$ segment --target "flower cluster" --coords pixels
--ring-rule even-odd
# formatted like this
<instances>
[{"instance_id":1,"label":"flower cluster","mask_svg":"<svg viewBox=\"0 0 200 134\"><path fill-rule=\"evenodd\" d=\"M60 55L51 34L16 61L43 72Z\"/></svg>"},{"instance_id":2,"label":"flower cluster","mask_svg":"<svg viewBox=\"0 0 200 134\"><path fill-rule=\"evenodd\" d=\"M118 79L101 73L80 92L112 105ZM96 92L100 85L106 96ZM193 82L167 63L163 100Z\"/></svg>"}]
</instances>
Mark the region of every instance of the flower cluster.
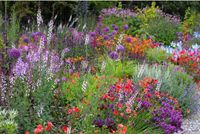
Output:
<instances>
[{"instance_id":1,"label":"flower cluster","mask_svg":"<svg viewBox=\"0 0 200 134\"><path fill-rule=\"evenodd\" d=\"M93 124L97 127L101 127L106 126L110 131L111 132L117 131L117 124L120 124L120 120L126 120L130 117L135 116L135 111L133 111L133 107L134 101L137 95L137 88L136 90L131 80L128 79L124 81L126 82L120 82L120 81L110 87L109 91L102 96L101 96L98 108L99 108L100 111L106 111L107 117L102 119L103 115L98 115L100 116L96 119L94 119Z\"/></svg>"},{"instance_id":2,"label":"flower cluster","mask_svg":"<svg viewBox=\"0 0 200 134\"><path fill-rule=\"evenodd\" d=\"M100 99L98 108L100 112L95 120L94 118L93 124L97 127L102 128L104 125L112 133L120 131L117 126L125 121L128 122L124 125L129 126L134 123L134 119L135 121L140 114L147 112L153 115L146 121L149 122L153 121L156 125L160 127L168 134L181 130L182 118L182 112L178 104L178 101L174 98L165 93L160 92L156 90L156 84L158 84L158 80L150 78L145 77L144 79L140 80L138 84L133 83L131 80L127 79L123 81L119 81L115 84L110 87L109 91L104 94ZM134 125L132 129L134 130ZM131 120L132 122L127 121Z\"/></svg>"},{"instance_id":3,"label":"flower cluster","mask_svg":"<svg viewBox=\"0 0 200 134\"><path fill-rule=\"evenodd\" d=\"M154 123L163 129L166 134L171 134L179 131L183 129L181 127L183 115L177 100L171 96L168 96L168 94L163 93L156 90L152 90L154 85L159 83L158 82L158 81L151 78L145 78L139 82L140 87L144 88L143 89L143 96L142 107L146 109L149 109L153 116L152 119Z\"/></svg>"},{"instance_id":4,"label":"flower cluster","mask_svg":"<svg viewBox=\"0 0 200 134\"><path fill-rule=\"evenodd\" d=\"M170 61L181 66L191 75L198 81L200 79L199 75L200 77L200 51L198 50L194 51L188 50L184 50L180 51L175 51L172 56L170 60L172 60Z\"/></svg>"},{"instance_id":5,"label":"flower cluster","mask_svg":"<svg viewBox=\"0 0 200 134\"><path fill-rule=\"evenodd\" d=\"M82 32L77 31L77 29L73 28L69 28L69 32L68 30L65 35L64 42L68 47L75 47L77 45L83 45L85 40L84 33Z\"/></svg>"},{"instance_id":6,"label":"flower cluster","mask_svg":"<svg viewBox=\"0 0 200 134\"><path fill-rule=\"evenodd\" d=\"M158 44L153 43L153 41L151 39L145 40L146 39L140 40L139 37L135 36L135 37L129 35L125 35L122 41L122 43L125 47L126 51L131 55L129 56L138 57L143 57L145 53L145 51L149 48L153 48L157 47Z\"/></svg>"},{"instance_id":7,"label":"flower cluster","mask_svg":"<svg viewBox=\"0 0 200 134\"><path fill-rule=\"evenodd\" d=\"M179 16L177 16L165 13L161 10L159 9L157 9L156 12L160 15L164 17L168 20L173 23L180 23L181 20Z\"/></svg>"},{"instance_id":8,"label":"flower cluster","mask_svg":"<svg viewBox=\"0 0 200 134\"><path fill-rule=\"evenodd\" d=\"M173 101L170 100L165 100L167 101L163 101L161 105L162 105L161 107L157 109L152 112L153 116L153 121L164 130L166 134L171 134L175 132L179 132L177 131L182 130L181 126L182 122L182 117L183 119L181 112L175 109L174 108L170 103Z\"/></svg>"},{"instance_id":9,"label":"flower cluster","mask_svg":"<svg viewBox=\"0 0 200 134\"><path fill-rule=\"evenodd\" d=\"M121 18L130 17L136 17L134 16L138 15L129 9L125 9L111 8L106 8L108 9L104 9L101 11L101 15L104 16L112 16L112 15L116 17L123 17Z\"/></svg>"},{"instance_id":10,"label":"flower cluster","mask_svg":"<svg viewBox=\"0 0 200 134\"><path fill-rule=\"evenodd\" d=\"M48 121L44 127L42 124L38 124L36 128L35 128L33 132L34 132L34 134L50 133L52 133L53 132L57 134L59 133L57 132L64 133L70 133L71 130L69 129L71 128L65 125L58 128L55 127L57 126L54 126L52 122ZM25 134L29 134L29 131L25 131Z\"/></svg>"},{"instance_id":11,"label":"flower cluster","mask_svg":"<svg viewBox=\"0 0 200 134\"><path fill-rule=\"evenodd\" d=\"M44 44L48 43L47 42L47 39L45 35L41 32L33 32L31 33L27 33L22 35L19 40L19 46L22 50L27 51L29 46L35 45L39 46L40 40L42 38L44 38Z\"/></svg>"}]
</instances>

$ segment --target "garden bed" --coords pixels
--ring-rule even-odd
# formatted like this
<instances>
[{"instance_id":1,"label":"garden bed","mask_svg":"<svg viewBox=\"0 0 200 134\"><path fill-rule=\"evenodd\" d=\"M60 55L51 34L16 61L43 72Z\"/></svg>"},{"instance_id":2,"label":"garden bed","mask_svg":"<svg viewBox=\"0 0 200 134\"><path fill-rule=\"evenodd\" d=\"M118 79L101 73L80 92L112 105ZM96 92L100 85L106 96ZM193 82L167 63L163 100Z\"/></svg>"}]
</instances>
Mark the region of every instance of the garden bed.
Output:
<instances>
[{"instance_id":1,"label":"garden bed","mask_svg":"<svg viewBox=\"0 0 200 134\"><path fill-rule=\"evenodd\" d=\"M42 11L38 8L37 17L37 25L30 27L33 30L21 30L17 25L16 16L12 16L12 20L9 24L11 29L8 35L0 40L0 51L3 55L0 59L0 73L1 77L0 82L0 133L12 134L16 133L35 134L49 133L68 134L105 134L109 133L116 134L172 134L174 133L195 134L199 133L200 119L200 46L200 31L195 19L199 17L199 14L188 9L183 20L176 16L165 13L157 7L156 8L154 1L151 6L143 9L123 9L120 2L117 7L103 9L95 21L94 29L87 23L83 24L80 20L71 16L69 20L68 24L56 26L56 17L53 17L47 25L43 21ZM19 30L23 31L19 35L15 32ZM5 38L9 39L7 44Z\"/></svg>"}]
</instances>

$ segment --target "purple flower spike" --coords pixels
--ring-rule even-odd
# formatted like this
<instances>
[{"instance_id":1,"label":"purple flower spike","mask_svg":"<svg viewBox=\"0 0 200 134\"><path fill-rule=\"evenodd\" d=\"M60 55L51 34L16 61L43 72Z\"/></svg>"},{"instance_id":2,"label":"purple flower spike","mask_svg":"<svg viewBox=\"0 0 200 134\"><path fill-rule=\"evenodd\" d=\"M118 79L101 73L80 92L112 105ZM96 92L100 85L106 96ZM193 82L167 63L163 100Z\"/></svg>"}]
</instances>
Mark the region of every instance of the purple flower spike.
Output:
<instances>
[{"instance_id":1,"label":"purple flower spike","mask_svg":"<svg viewBox=\"0 0 200 134\"><path fill-rule=\"evenodd\" d=\"M21 55L21 53L19 49L13 48L8 52L9 56L9 57L18 59Z\"/></svg>"},{"instance_id":2,"label":"purple flower spike","mask_svg":"<svg viewBox=\"0 0 200 134\"><path fill-rule=\"evenodd\" d=\"M116 51L112 51L109 55L111 59L115 60L118 59L119 56L117 52Z\"/></svg>"}]
</instances>

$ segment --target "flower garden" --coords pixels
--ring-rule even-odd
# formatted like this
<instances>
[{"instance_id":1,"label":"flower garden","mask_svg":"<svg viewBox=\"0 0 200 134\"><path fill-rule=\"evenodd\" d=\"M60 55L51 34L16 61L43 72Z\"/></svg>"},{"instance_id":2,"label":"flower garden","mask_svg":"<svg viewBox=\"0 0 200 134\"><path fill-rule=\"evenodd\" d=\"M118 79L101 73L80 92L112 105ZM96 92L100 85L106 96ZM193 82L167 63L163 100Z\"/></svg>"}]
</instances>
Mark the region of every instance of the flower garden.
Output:
<instances>
[{"instance_id":1,"label":"flower garden","mask_svg":"<svg viewBox=\"0 0 200 134\"><path fill-rule=\"evenodd\" d=\"M0 111L0 133L5 134L105 134L165 134L186 133L183 124L184 120L194 114L199 107L200 96L197 96L200 91L200 27L199 23L200 15L188 9L183 20L177 16L165 13L153 3L153 4L142 9L123 9L120 4L116 7L102 9L96 20L94 28L89 28L88 24L79 25L78 19L71 16L68 21L68 24L62 24L56 25L56 17L53 17L46 25L43 21L42 10L38 8L36 25L29 27L20 34L11 31L10 46L6 46L4 37L1 37L0 44L0 102L1 106ZM195 131L194 134L200 133L200 131ZM15 20L10 25L18 19L14 18Z\"/></svg>"}]
</instances>

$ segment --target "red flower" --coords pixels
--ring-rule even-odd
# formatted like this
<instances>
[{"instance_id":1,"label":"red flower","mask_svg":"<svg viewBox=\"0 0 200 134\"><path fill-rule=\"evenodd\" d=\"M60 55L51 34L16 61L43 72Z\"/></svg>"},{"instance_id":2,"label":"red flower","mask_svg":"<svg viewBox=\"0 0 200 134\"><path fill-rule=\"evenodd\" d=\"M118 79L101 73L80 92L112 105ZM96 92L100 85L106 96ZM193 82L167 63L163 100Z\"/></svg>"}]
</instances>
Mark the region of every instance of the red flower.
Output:
<instances>
[{"instance_id":1,"label":"red flower","mask_svg":"<svg viewBox=\"0 0 200 134\"><path fill-rule=\"evenodd\" d=\"M159 98L160 98L160 92L159 91L155 91L155 96Z\"/></svg>"},{"instance_id":2,"label":"red flower","mask_svg":"<svg viewBox=\"0 0 200 134\"><path fill-rule=\"evenodd\" d=\"M72 109L68 109L68 114L72 114L73 110Z\"/></svg>"},{"instance_id":3,"label":"red flower","mask_svg":"<svg viewBox=\"0 0 200 134\"><path fill-rule=\"evenodd\" d=\"M73 110L73 112L77 113L78 111L79 113L79 108L78 107L74 107Z\"/></svg>"},{"instance_id":4,"label":"red flower","mask_svg":"<svg viewBox=\"0 0 200 134\"><path fill-rule=\"evenodd\" d=\"M77 113L80 111L78 107L74 107L70 109L68 109L68 114Z\"/></svg>"},{"instance_id":5,"label":"red flower","mask_svg":"<svg viewBox=\"0 0 200 134\"><path fill-rule=\"evenodd\" d=\"M108 97L109 100L112 101L116 98L113 97Z\"/></svg>"},{"instance_id":6,"label":"red flower","mask_svg":"<svg viewBox=\"0 0 200 134\"><path fill-rule=\"evenodd\" d=\"M62 129L64 132L65 133L66 133L70 130L69 129L67 126L63 126Z\"/></svg>"},{"instance_id":7,"label":"red flower","mask_svg":"<svg viewBox=\"0 0 200 134\"><path fill-rule=\"evenodd\" d=\"M147 97L151 98L152 96L152 94L151 93L147 93Z\"/></svg>"},{"instance_id":8,"label":"red flower","mask_svg":"<svg viewBox=\"0 0 200 134\"><path fill-rule=\"evenodd\" d=\"M34 134L37 134L42 132L43 130L43 126L40 124L36 126L38 127L34 129Z\"/></svg>"},{"instance_id":9,"label":"red flower","mask_svg":"<svg viewBox=\"0 0 200 134\"><path fill-rule=\"evenodd\" d=\"M185 50L183 50L179 53L182 55L185 54Z\"/></svg>"},{"instance_id":10,"label":"red flower","mask_svg":"<svg viewBox=\"0 0 200 134\"><path fill-rule=\"evenodd\" d=\"M122 124L118 124L118 128L120 129L120 134L126 134L127 130L127 127Z\"/></svg>"},{"instance_id":11,"label":"red flower","mask_svg":"<svg viewBox=\"0 0 200 134\"><path fill-rule=\"evenodd\" d=\"M122 134L126 134L127 130L127 127L125 125L122 132Z\"/></svg>"},{"instance_id":12,"label":"red flower","mask_svg":"<svg viewBox=\"0 0 200 134\"><path fill-rule=\"evenodd\" d=\"M131 87L131 85L127 84L126 84L124 88L125 93L126 92L130 92L128 93L132 92Z\"/></svg>"},{"instance_id":13,"label":"red flower","mask_svg":"<svg viewBox=\"0 0 200 134\"><path fill-rule=\"evenodd\" d=\"M117 106L120 110L123 106L122 103L118 103Z\"/></svg>"},{"instance_id":14,"label":"red flower","mask_svg":"<svg viewBox=\"0 0 200 134\"><path fill-rule=\"evenodd\" d=\"M47 125L45 129L46 131L50 131L53 126L52 122L49 122L48 120Z\"/></svg>"},{"instance_id":15,"label":"red flower","mask_svg":"<svg viewBox=\"0 0 200 134\"><path fill-rule=\"evenodd\" d=\"M24 134L29 134L28 130L27 132L26 130Z\"/></svg>"},{"instance_id":16,"label":"red flower","mask_svg":"<svg viewBox=\"0 0 200 134\"><path fill-rule=\"evenodd\" d=\"M121 88L121 85L119 84L118 83L115 87L117 92L119 92Z\"/></svg>"},{"instance_id":17,"label":"red flower","mask_svg":"<svg viewBox=\"0 0 200 134\"><path fill-rule=\"evenodd\" d=\"M103 99L107 99L109 97L107 93L102 96Z\"/></svg>"},{"instance_id":18,"label":"red flower","mask_svg":"<svg viewBox=\"0 0 200 134\"><path fill-rule=\"evenodd\" d=\"M118 115L120 113L116 110L114 110L113 113L114 115Z\"/></svg>"}]
</instances>

